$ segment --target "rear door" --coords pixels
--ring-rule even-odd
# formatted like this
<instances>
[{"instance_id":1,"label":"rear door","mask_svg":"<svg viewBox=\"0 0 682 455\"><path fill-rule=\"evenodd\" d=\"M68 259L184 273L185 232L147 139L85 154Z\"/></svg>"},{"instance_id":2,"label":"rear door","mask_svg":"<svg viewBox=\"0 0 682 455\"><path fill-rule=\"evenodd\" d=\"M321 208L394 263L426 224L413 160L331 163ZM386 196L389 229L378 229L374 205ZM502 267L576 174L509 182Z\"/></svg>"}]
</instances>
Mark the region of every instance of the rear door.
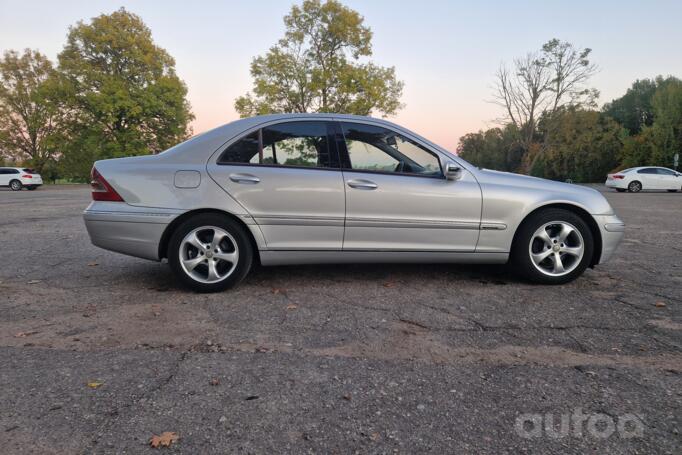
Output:
<instances>
[{"instance_id":1,"label":"rear door","mask_svg":"<svg viewBox=\"0 0 682 455\"><path fill-rule=\"evenodd\" d=\"M316 120L297 120L276 123L253 131L228 145L216 162L208 166L209 174L235 199L249 212L261 229L269 249L292 250L341 249L343 240L345 202L343 178L340 169L336 142L331 138L333 123Z\"/></svg>"},{"instance_id":2,"label":"rear door","mask_svg":"<svg viewBox=\"0 0 682 455\"><path fill-rule=\"evenodd\" d=\"M661 185L656 168L644 168L637 171L637 176L634 180L640 180L642 184L642 188L646 190L655 189L661 189Z\"/></svg>"},{"instance_id":3,"label":"rear door","mask_svg":"<svg viewBox=\"0 0 682 455\"><path fill-rule=\"evenodd\" d=\"M481 209L481 194L479 186L471 174L464 170L462 178L456 181L444 179L439 155L416 141L386 127L359 122L344 121L340 123L343 135L340 148L346 194L346 225L343 250L439 251L474 251L478 240Z\"/></svg>"}]
</instances>

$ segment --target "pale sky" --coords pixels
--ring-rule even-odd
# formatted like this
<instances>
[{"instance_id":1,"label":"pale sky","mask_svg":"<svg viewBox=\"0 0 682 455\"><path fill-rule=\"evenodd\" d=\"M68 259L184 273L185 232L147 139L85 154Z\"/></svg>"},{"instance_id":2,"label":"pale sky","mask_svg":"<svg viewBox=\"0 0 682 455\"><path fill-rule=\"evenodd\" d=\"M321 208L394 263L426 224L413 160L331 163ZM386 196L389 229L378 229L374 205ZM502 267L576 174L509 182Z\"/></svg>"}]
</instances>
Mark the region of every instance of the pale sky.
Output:
<instances>
[{"instance_id":1,"label":"pale sky","mask_svg":"<svg viewBox=\"0 0 682 455\"><path fill-rule=\"evenodd\" d=\"M463 134L491 126L500 114L499 108L490 103L493 74L500 63L539 48L546 41L554 37L593 49L592 59L600 68L591 85L601 91L600 104L622 95L635 79L666 75L682 76L682 1L462 1L343 0L344 4L358 11L374 32L372 61L385 66L395 66L398 77L406 83L402 100L407 106L390 119L452 150ZM197 116L192 128L198 133L239 118L233 107L234 99L251 89L249 65L254 56L262 54L284 34L282 19L295 1L289 0L212 1L118 1L100 0L20 1L0 0L0 50L31 48L40 50L54 60L63 46L69 26L102 13L109 13L122 6L139 15L151 29L155 41L175 58L178 75L187 83L192 111Z\"/></svg>"}]
</instances>

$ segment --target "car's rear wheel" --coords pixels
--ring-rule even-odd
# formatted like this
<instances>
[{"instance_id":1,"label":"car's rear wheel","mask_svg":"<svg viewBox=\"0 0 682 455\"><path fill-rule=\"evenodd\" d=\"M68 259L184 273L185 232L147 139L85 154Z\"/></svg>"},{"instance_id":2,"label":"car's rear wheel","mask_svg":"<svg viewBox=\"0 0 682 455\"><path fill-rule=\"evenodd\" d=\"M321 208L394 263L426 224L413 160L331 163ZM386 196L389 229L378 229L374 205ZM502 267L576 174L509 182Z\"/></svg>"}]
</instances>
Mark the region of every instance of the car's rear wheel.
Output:
<instances>
[{"instance_id":1,"label":"car's rear wheel","mask_svg":"<svg viewBox=\"0 0 682 455\"><path fill-rule=\"evenodd\" d=\"M16 191L20 191L22 188L22 183L18 180L13 180L10 182L10 186L11 190Z\"/></svg>"},{"instance_id":2,"label":"car's rear wheel","mask_svg":"<svg viewBox=\"0 0 682 455\"><path fill-rule=\"evenodd\" d=\"M512 251L512 261L517 272L531 281L546 284L560 284L569 282L581 275L590 263L594 249L594 241L592 233L584 220L573 212L567 210L550 208L534 213L522 223L516 236Z\"/></svg>"},{"instance_id":3,"label":"car's rear wheel","mask_svg":"<svg viewBox=\"0 0 682 455\"><path fill-rule=\"evenodd\" d=\"M637 181L632 181L628 186L628 191L634 193L640 192L642 190L642 186L641 182Z\"/></svg>"},{"instance_id":4,"label":"car's rear wheel","mask_svg":"<svg viewBox=\"0 0 682 455\"><path fill-rule=\"evenodd\" d=\"M200 292L214 292L231 288L240 282L248 273L252 265L254 252L248 236L243 227L236 222L224 216L212 214L200 214L189 219L176 228L171 237L168 249L168 260L173 271L186 286Z\"/></svg>"},{"instance_id":5,"label":"car's rear wheel","mask_svg":"<svg viewBox=\"0 0 682 455\"><path fill-rule=\"evenodd\" d=\"M619 192L624 192L627 190L620 188L616 188L616 191Z\"/></svg>"}]
</instances>

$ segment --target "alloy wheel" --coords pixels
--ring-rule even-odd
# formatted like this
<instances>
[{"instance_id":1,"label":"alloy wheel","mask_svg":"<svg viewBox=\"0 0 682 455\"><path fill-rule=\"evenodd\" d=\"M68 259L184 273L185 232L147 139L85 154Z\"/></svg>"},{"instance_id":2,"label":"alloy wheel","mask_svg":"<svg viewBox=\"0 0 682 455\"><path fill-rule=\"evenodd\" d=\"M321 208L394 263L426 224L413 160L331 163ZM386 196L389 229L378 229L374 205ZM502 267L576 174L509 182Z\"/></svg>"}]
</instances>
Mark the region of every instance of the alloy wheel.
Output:
<instances>
[{"instance_id":1,"label":"alloy wheel","mask_svg":"<svg viewBox=\"0 0 682 455\"><path fill-rule=\"evenodd\" d=\"M15 191L17 191L21 189L22 185L19 181L15 180L13 180L10 185L11 189Z\"/></svg>"},{"instance_id":2,"label":"alloy wheel","mask_svg":"<svg viewBox=\"0 0 682 455\"><path fill-rule=\"evenodd\" d=\"M529 246L529 252L532 263L543 274L556 277L568 274L578 267L584 255L585 247L582 235L576 227L569 223L562 221L552 221L543 225L537 229L531 238Z\"/></svg>"},{"instance_id":3,"label":"alloy wheel","mask_svg":"<svg viewBox=\"0 0 682 455\"><path fill-rule=\"evenodd\" d=\"M641 191L642 187L641 183L636 181L631 183L630 184L628 188L630 192L634 192L635 193Z\"/></svg>"},{"instance_id":4,"label":"alloy wheel","mask_svg":"<svg viewBox=\"0 0 682 455\"><path fill-rule=\"evenodd\" d=\"M211 226L203 226L193 230L184 237L179 246L179 254L180 264L185 273L194 280L203 283L215 283L225 280L235 271L239 258L239 250L235 238L222 228Z\"/></svg>"}]
</instances>

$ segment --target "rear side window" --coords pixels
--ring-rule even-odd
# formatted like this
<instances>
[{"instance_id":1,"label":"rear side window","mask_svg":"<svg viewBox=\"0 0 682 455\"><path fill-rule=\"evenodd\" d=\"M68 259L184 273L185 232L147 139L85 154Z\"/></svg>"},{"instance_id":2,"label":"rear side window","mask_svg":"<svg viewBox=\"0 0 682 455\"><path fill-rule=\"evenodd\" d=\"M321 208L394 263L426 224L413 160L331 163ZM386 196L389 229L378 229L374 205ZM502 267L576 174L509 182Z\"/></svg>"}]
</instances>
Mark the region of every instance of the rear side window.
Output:
<instances>
[{"instance_id":1,"label":"rear side window","mask_svg":"<svg viewBox=\"0 0 682 455\"><path fill-rule=\"evenodd\" d=\"M23 171L24 172L30 174L35 174L35 170L30 168L26 168L22 169Z\"/></svg>"},{"instance_id":2,"label":"rear side window","mask_svg":"<svg viewBox=\"0 0 682 455\"><path fill-rule=\"evenodd\" d=\"M281 123L260 129L242 138L228 147L222 154L218 160L218 164L240 164L300 167L319 168L339 168L338 159L335 147L330 146L327 122L310 121Z\"/></svg>"},{"instance_id":3,"label":"rear side window","mask_svg":"<svg viewBox=\"0 0 682 455\"><path fill-rule=\"evenodd\" d=\"M638 174L657 174L657 170L654 168L646 168L638 171Z\"/></svg>"},{"instance_id":4,"label":"rear side window","mask_svg":"<svg viewBox=\"0 0 682 455\"><path fill-rule=\"evenodd\" d=\"M676 175L675 172L674 172L670 170L661 168L657 168L657 173L660 175L668 175L668 176L672 175Z\"/></svg>"}]
</instances>

